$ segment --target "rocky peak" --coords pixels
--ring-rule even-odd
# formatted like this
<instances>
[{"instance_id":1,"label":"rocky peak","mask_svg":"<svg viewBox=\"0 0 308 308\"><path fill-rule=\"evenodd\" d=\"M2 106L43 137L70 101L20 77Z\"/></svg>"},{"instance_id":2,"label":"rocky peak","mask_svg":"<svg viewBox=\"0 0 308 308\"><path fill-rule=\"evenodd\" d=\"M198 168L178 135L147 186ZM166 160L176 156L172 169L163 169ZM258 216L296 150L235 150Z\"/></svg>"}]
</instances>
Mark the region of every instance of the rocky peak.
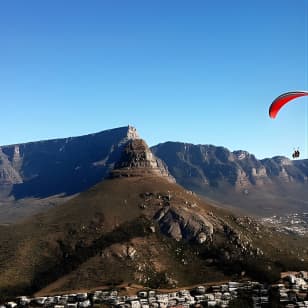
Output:
<instances>
[{"instance_id":1,"label":"rocky peak","mask_svg":"<svg viewBox=\"0 0 308 308\"><path fill-rule=\"evenodd\" d=\"M134 139L138 139L140 138L136 128L134 127L129 125L128 127L127 134L127 139L129 140Z\"/></svg>"},{"instance_id":2,"label":"rocky peak","mask_svg":"<svg viewBox=\"0 0 308 308\"><path fill-rule=\"evenodd\" d=\"M128 142L122 154L121 160L116 164L116 167L120 167L121 168L125 167L132 168L153 168L157 167L157 162L144 140L140 139L133 139L129 142Z\"/></svg>"},{"instance_id":3,"label":"rocky peak","mask_svg":"<svg viewBox=\"0 0 308 308\"><path fill-rule=\"evenodd\" d=\"M152 174L153 175L167 177L170 181L175 182L174 178L170 176L166 166L161 160L155 157L149 148L144 140L140 139L136 139L132 138L134 139L129 140L124 147L120 160L115 164L115 167L111 174L112 177L131 176L139 176Z\"/></svg>"},{"instance_id":4,"label":"rocky peak","mask_svg":"<svg viewBox=\"0 0 308 308\"><path fill-rule=\"evenodd\" d=\"M246 151L240 150L236 150L238 151L233 151L233 153L234 157L238 160L241 160L246 159L250 157L250 154Z\"/></svg>"},{"instance_id":5,"label":"rocky peak","mask_svg":"<svg viewBox=\"0 0 308 308\"><path fill-rule=\"evenodd\" d=\"M1 148L0 149L0 185L9 185L22 183L22 179L16 170L12 167L10 162L8 158L3 152Z\"/></svg>"}]
</instances>

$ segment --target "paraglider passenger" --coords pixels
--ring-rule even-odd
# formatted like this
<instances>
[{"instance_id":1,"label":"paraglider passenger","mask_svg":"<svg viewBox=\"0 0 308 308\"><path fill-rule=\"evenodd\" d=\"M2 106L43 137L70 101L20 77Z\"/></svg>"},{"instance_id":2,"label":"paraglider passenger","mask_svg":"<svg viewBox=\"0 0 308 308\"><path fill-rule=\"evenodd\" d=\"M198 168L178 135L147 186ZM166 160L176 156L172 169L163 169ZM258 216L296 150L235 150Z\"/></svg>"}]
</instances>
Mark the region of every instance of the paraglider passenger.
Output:
<instances>
[{"instance_id":1,"label":"paraglider passenger","mask_svg":"<svg viewBox=\"0 0 308 308\"><path fill-rule=\"evenodd\" d=\"M293 159L296 158L298 158L300 155L300 151L299 150L295 150L293 154L292 155Z\"/></svg>"}]
</instances>

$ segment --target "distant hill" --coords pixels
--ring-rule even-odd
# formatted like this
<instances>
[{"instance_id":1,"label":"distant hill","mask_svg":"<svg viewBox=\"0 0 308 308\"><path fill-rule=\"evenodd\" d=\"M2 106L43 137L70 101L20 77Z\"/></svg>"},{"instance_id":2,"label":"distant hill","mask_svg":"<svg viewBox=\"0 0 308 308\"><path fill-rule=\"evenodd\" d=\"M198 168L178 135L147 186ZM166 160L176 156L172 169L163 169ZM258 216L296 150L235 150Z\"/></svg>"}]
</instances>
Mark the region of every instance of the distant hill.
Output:
<instances>
[{"instance_id":1,"label":"distant hill","mask_svg":"<svg viewBox=\"0 0 308 308\"><path fill-rule=\"evenodd\" d=\"M236 217L230 212L203 201L195 194L176 184L164 166L153 154L142 139L135 138L127 141L121 152L118 160L106 179L63 204L32 217L25 221L7 226L0 226L0 293L2 299L17 295L32 294L43 289L44 293L78 289L85 289L107 285L112 286L123 283L138 283L152 288L181 286L211 281L219 281L230 278L251 277L266 281L277 279L281 269L300 269L308 266L307 261L306 239L283 235L264 227L248 217Z\"/></svg>"},{"instance_id":2,"label":"distant hill","mask_svg":"<svg viewBox=\"0 0 308 308\"><path fill-rule=\"evenodd\" d=\"M176 142L166 142L153 147L152 148L153 153L165 162L170 172L175 178L177 182L187 188L195 191L202 195L241 210L259 215L265 215L278 214L283 212L304 211L308 211L308 160L291 160L285 157L276 157L260 160L256 159L255 156L245 151L237 151L231 152L227 149L223 147L218 147L211 145L198 145Z\"/></svg>"}]
</instances>

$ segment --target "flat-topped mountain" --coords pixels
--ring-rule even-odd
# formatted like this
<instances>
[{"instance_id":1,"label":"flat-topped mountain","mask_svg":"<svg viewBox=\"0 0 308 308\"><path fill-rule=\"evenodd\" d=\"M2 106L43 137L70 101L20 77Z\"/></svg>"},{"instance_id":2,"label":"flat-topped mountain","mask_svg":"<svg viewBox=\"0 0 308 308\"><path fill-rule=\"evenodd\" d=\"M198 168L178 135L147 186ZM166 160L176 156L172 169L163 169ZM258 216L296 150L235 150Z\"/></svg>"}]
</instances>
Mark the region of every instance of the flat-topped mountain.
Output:
<instances>
[{"instance_id":1,"label":"flat-topped mountain","mask_svg":"<svg viewBox=\"0 0 308 308\"><path fill-rule=\"evenodd\" d=\"M130 140L140 138L135 128L131 126L127 126L78 137L74 137L3 146L0 147L0 223L12 222L18 219L49 208L64 202L70 196L85 190L107 177L122 154L122 147Z\"/></svg>"},{"instance_id":2,"label":"flat-topped mountain","mask_svg":"<svg viewBox=\"0 0 308 308\"><path fill-rule=\"evenodd\" d=\"M135 128L128 126L104 131L79 137L59 139L4 146L0 147L0 185L11 185L12 189L11 194L18 199L26 197L46 197L62 193L71 194L77 193L88 188L96 183L109 174L115 163L119 160L122 146L129 140L139 138Z\"/></svg>"}]
</instances>

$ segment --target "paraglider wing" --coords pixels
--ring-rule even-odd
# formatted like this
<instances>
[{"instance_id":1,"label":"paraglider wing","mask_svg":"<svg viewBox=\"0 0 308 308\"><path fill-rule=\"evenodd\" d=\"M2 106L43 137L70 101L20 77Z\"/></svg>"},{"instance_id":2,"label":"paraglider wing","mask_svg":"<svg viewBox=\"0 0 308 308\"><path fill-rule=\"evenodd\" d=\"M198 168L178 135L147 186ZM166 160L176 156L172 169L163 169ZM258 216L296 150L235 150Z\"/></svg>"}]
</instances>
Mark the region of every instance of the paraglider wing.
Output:
<instances>
[{"instance_id":1,"label":"paraglider wing","mask_svg":"<svg viewBox=\"0 0 308 308\"><path fill-rule=\"evenodd\" d=\"M274 119L277 115L280 109L286 104L292 100L299 97L306 96L308 95L308 91L295 91L291 92L288 92L281 95L274 100L271 105L269 109L269 116Z\"/></svg>"}]
</instances>

